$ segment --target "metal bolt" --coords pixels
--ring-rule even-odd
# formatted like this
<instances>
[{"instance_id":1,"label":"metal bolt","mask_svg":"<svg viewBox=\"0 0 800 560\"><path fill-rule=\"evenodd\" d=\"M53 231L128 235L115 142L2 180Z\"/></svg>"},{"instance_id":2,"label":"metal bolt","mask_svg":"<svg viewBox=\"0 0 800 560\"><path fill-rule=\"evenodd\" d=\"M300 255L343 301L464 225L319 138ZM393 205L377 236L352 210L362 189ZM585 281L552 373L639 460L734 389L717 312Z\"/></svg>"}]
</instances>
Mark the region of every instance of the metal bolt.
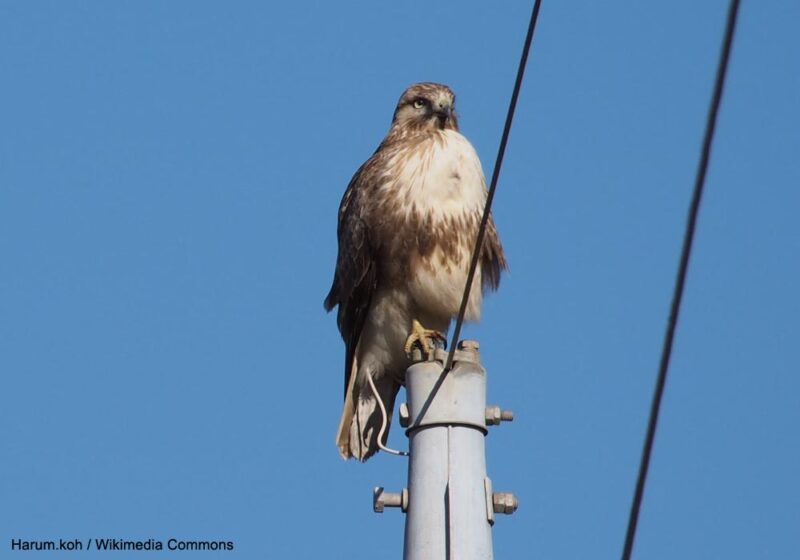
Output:
<instances>
[{"instance_id":1,"label":"metal bolt","mask_svg":"<svg viewBox=\"0 0 800 560\"><path fill-rule=\"evenodd\" d=\"M400 493L385 492L383 487L375 487L373 491L373 510L377 513L383 513L385 507L400 507L403 512L406 512L408 507L408 490L404 488Z\"/></svg>"},{"instance_id":2,"label":"metal bolt","mask_svg":"<svg viewBox=\"0 0 800 560\"><path fill-rule=\"evenodd\" d=\"M513 421L514 415L513 411L507 410L502 410L498 405L493 405L491 406L487 406L485 416L487 426L498 425L504 421Z\"/></svg>"},{"instance_id":3,"label":"metal bolt","mask_svg":"<svg viewBox=\"0 0 800 560\"><path fill-rule=\"evenodd\" d=\"M513 493L507 493L497 492L492 495L493 509L495 513L510 514L514 513L518 507L518 501Z\"/></svg>"},{"instance_id":4,"label":"metal bolt","mask_svg":"<svg viewBox=\"0 0 800 560\"><path fill-rule=\"evenodd\" d=\"M410 414L409 409L407 403L401 403L399 409L399 422L402 428L408 427L410 424Z\"/></svg>"},{"instance_id":5,"label":"metal bolt","mask_svg":"<svg viewBox=\"0 0 800 560\"><path fill-rule=\"evenodd\" d=\"M458 343L458 348L462 350L472 350L476 351L479 350L479 342L474 340L463 340Z\"/></svg>"}]
</instances>

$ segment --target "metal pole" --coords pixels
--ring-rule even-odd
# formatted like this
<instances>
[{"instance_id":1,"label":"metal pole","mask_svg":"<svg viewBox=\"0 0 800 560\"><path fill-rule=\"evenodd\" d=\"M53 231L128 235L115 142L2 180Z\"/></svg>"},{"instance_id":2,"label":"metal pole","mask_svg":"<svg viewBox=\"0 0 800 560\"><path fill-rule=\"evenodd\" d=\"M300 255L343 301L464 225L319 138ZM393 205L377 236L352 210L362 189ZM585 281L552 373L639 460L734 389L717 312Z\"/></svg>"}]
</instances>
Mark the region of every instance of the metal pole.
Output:
<instances>
[{"instance_id":1,"label":"metal pole","mask_svg":"<svg viewBox=\"0 0 800 560\"><path fill-rule=\"evenodd\" d=\"M408 489L399 494L385 493L381 487L374 490L374 509L380 511L389 506L399 506L407 513L404 544L404 560L487 560L493 558L491 527L494 522L494 512L513 513L517 506L516 498L510 494L493 493L491 481L486 475L485 438L488 426L514 418L510 412L486 406L486 373L481 365L477 342L463 341L456 352L453 369L445 375L442 367L448 355L442 350L436 350L432 360L421 361L421 355L405 374L408 403L400 406L401 425L407 428L410 445Z\"/></svg>"}]
</instances>

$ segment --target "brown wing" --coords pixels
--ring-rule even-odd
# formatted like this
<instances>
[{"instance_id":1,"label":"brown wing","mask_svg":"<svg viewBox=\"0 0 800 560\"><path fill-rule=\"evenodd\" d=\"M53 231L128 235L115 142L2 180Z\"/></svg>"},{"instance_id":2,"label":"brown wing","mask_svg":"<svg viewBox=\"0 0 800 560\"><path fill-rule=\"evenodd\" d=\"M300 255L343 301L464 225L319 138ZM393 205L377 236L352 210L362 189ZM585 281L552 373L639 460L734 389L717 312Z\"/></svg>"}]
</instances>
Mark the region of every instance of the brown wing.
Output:
<instances>
[{"instance_id":1,"label":"brown wing","mask_svg":"<svg viewBox=\"0 0 800 560\"><path fill-rule=\"evenodd\" d=\"M507 269L507 264L504 253L493 218L490 216L487 227L481 258L482 282L482 287L485 291L488 287L495 291L499 287L501 271Z\"/></svg>"},{"instance_id":2,"label":"brown wing","mask_svg":"<svg viewBox=\"0 0 800 560\"><path fill-rule=\"evenodd\" d=\"M364 200L367 176L365 163L356 173L348 186L340 204L338 226L338 238L339 248L335 274L331 288L324 302L325 310L330 311L338 304L337 324L346 346L345 365L345 397L348 388L355 352L377 282L377 253L370 237L370 232L364 217L365 207Z\"/></svg>"}]
</instances>

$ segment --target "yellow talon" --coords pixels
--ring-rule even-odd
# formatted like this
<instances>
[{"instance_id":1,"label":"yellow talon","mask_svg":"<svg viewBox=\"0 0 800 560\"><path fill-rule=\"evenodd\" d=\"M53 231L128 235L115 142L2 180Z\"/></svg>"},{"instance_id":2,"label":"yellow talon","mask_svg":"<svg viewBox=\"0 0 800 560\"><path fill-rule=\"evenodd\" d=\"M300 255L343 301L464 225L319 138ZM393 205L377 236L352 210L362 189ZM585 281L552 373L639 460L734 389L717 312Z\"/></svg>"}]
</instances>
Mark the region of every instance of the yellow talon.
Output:
<instances>
[{"instance_id":1,"label":"yellow talon","mask_svg":"<svg viewBox=\"0 0 800 560\"><path fill-rule=\"evenodd\" d=\"M407 355L410 355L412 349L415 343L419 344L424 354L428 359L432 359L432 354L436 347L436 341L441 341L446 345L447 340L443 333L438 331L424 328L418 320L414 319L412 322L412 330L406 341L404 348Z\"/></svg>"}]
</instances>

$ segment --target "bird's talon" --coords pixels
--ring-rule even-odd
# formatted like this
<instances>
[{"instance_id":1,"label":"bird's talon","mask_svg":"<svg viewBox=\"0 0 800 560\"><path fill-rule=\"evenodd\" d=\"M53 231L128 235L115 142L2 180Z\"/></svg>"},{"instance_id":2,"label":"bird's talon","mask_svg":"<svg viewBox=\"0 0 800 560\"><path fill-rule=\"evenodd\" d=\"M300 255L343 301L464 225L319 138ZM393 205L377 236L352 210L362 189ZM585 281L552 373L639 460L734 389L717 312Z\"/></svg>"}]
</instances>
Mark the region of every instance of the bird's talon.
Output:
<instances>
[{"instance_id":1,"label":"bird's talon","mask_svg":"<svg viewBox=\"0 0 800 560\"><path fill-rule=\"evenodd\" d=\"M438 331L424 328L417 320L412 320L412 331L408 337L404 346L405 353L410 357L413 348L415 344L419 346L424 356L429 360L433 358L433 354L437 346L437 341L442 342L446 350L447 340L443 333Z\"/></svg>"}]
</instances>

